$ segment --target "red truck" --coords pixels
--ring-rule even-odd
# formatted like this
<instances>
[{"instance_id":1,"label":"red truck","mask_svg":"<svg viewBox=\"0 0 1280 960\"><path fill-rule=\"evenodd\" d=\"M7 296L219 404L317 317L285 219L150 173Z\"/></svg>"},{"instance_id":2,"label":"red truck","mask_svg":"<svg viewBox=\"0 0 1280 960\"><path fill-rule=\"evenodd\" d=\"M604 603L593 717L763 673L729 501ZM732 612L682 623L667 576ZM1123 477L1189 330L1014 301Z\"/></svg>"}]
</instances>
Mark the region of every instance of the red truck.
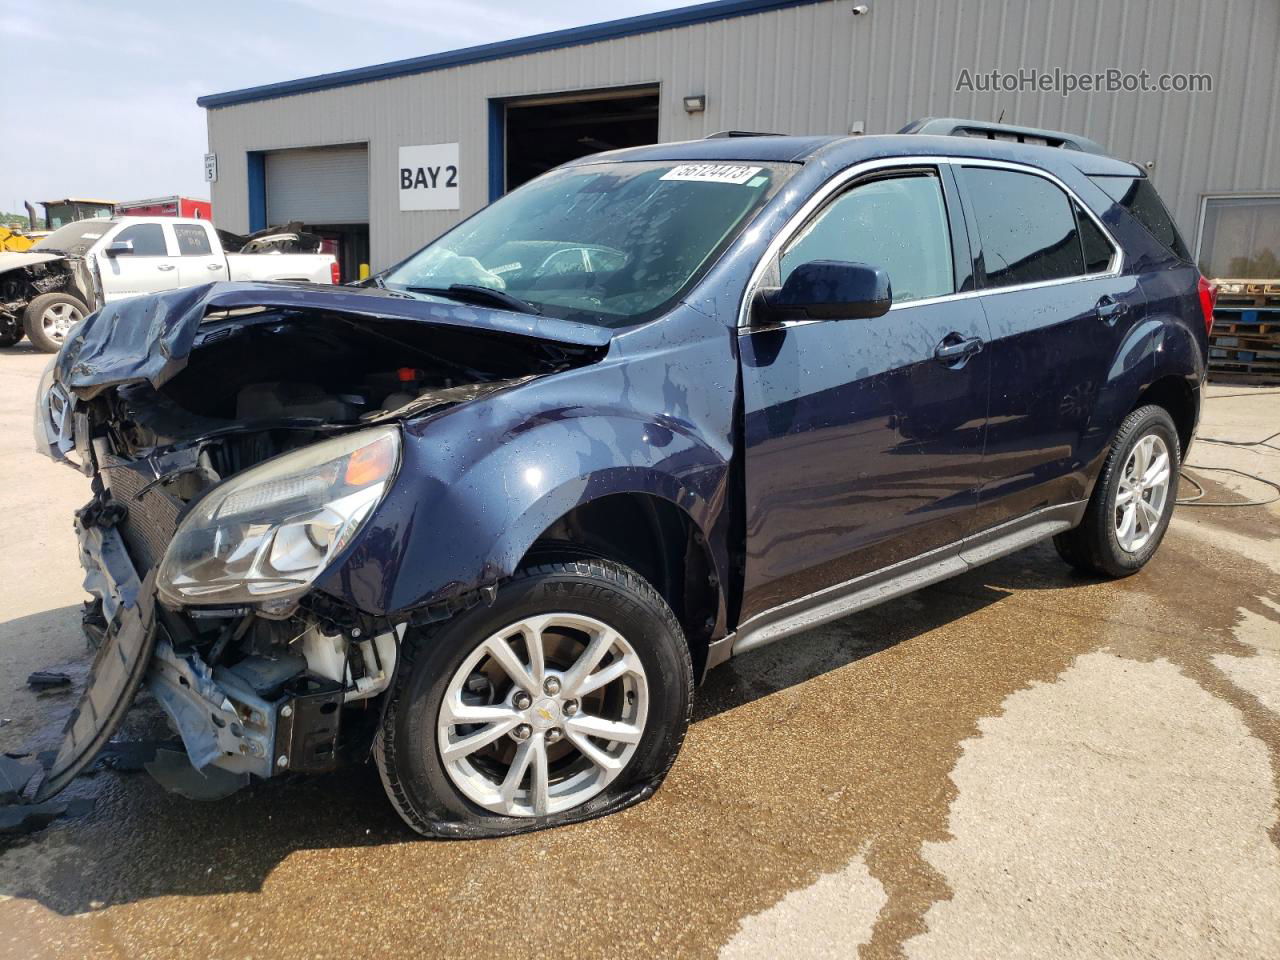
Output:
<instances>
[{"instance_id":1,"label":"red truck","mask_svg":"<svg viewBox=\"0 0 1280 960\"><path fill-rule=\"evenodd\" d=\"M167 216L208 220L212 219L212 206L211 201L181 196L170 196L116 204L114 210L116 216L152 217Z\"/></svg>"}]
</instances>

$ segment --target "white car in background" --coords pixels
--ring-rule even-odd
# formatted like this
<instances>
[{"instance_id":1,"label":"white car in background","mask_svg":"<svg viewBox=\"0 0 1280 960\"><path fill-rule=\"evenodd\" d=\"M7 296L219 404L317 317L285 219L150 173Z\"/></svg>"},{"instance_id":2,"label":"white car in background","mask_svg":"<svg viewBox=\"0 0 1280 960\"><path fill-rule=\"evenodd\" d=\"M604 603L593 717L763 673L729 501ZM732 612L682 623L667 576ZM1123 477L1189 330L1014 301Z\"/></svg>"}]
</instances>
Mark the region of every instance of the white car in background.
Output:
<instances>
[{"instance_id":1,"label":"white car in background","mask_svg":"<svg viewBox=\"0 0 1280 960\"><path fill-rule=\"evenodd\" d=\"M12 346L25 334L38 349L55 353L74 324L104 304L117 300L218 281L301 281L325 284L340 282L338 263L331 254L313 253L226 254L210 221L165 217L122 217L77 221L55 230L27 253L0 253L0 346Z\"/></svg>"}]
</instances>

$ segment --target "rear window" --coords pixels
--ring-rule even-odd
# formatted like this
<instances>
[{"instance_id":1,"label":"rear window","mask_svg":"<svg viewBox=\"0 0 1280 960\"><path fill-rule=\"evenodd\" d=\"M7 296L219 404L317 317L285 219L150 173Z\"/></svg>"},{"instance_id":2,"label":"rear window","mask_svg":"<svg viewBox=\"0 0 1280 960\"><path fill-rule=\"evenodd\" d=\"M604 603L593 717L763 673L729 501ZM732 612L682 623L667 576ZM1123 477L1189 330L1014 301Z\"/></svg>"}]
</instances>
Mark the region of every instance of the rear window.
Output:
<instances>
[{"instance_id":1,"label":"rear window","mask_svg":"<svg viewBox=\"0 0 1280 960\"><path fill-rule=\"evenodd\" d=\"M1189 261L1191 256L1172 219L1156 191L1148 179L1139 177L1111 176L1092 176L1091 180L1116 202L1125 208L1165 248L1181 259Z\"/></svg>"}]
</instances>

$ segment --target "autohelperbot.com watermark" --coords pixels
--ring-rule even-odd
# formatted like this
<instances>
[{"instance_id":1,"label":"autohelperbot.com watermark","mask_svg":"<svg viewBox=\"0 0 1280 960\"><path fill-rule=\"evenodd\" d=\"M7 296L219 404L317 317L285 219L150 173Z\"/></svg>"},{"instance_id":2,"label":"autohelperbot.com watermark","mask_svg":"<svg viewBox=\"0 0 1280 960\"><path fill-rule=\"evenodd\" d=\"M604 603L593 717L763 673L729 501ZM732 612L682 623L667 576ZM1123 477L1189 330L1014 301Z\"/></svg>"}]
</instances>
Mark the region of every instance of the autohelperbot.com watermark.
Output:
<instances>
[{"instance_id":1,"label":"autohelperbot.com watermark","mask_svg":"<svg viewBox=\"0 0 1280 960\"><path fill-rule=\"evenodd\" d=\"M956 92L1030 92L1057 93L1064 97L1079 92L1118 93L1122 92L1183 93L1212 92L1213 77L1206 73L1152 73L1146 70L1134 72L1115 68L1094 72L1077 72L1060 69L1021 68L1015 71L992 70L988 71L973 71L963 67L957 76L955 88Z\"/></svg>"}]
</instances>

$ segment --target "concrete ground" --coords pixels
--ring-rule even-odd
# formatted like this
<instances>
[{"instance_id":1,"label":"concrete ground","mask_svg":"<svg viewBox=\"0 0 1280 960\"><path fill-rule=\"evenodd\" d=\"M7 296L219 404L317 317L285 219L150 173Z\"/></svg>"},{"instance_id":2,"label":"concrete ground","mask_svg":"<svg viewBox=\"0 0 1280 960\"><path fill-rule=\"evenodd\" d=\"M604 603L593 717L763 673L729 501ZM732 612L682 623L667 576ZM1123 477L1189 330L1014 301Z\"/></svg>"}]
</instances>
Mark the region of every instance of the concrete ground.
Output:
<instances>
[{"instance_id":1,"label":"concrete ground","mask_svg":"<svg viewBox=\"0 0 1280 960\"><path fill-rule=\"evenodd\" d=\"M707 681L682 755L654 800L604 820L520 838L466 842L418 841L399 825L371 769L303 782L262 784L213 805L166 795L146 774L101 771L79 779L69 793L97 799L94 813L0 845L0 957L300 957L401 956L1018 958L1280 958L1280 505L1258 508L1180 508L1162 549L1144 572L1120 583L1077 578L1043 544L951 581L736 660ZM0 583L0 747L8 751L51 747L72 702L71 693L32 694L23 683L30 670L52 668L83 676L86 658L78 630L79 579L69 516L88 495L86 479L31 453L29 412L44 357L18 348L0 354ZM1212 388L1201 436L1253 441L1280 429L1280 390ZM1190 462L1280 477L1280 451L1197 444ZM1265 496L1268 489L1230 474L1193 470L1213 501Z\"/></svg>"}]
</instances>

